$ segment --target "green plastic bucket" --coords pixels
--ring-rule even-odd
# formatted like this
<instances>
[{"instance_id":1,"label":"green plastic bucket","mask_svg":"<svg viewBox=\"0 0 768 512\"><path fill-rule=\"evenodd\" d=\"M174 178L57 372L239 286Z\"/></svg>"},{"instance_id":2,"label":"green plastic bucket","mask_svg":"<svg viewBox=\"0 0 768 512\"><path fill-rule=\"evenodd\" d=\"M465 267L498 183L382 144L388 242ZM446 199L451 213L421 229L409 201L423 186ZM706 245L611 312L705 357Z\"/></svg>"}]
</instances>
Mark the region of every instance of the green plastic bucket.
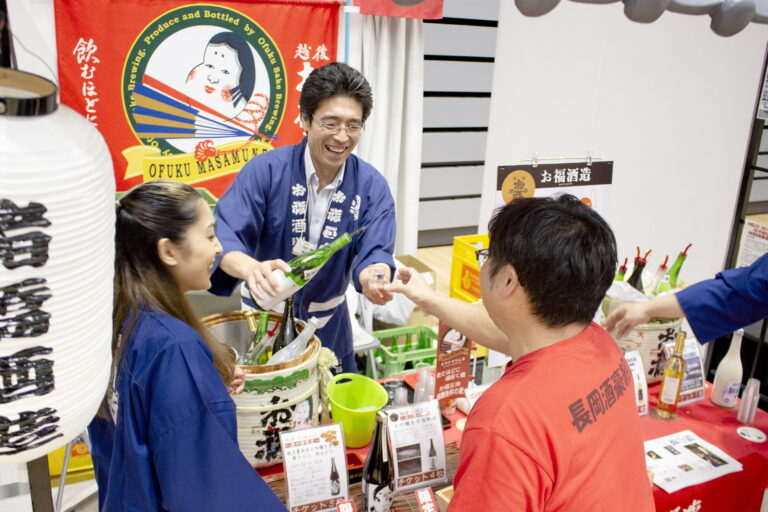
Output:
<instances>
[{"instance_id":1,"label":"green plastic bucket","mask_svg":"<svg viewBox=\"0 0 768 512\"><path fill-rule=\"evenodd\" d=\"M357 448L365 446L369 443L375 426L376 413L388 402L388 395L384 387L373 379L362 375L350 373L344 373L335 376L332 381L328 383L327 393L331 406L331 412L333 420L342 424L346 446L352 448Z\"/></svg>"}]
</instances>

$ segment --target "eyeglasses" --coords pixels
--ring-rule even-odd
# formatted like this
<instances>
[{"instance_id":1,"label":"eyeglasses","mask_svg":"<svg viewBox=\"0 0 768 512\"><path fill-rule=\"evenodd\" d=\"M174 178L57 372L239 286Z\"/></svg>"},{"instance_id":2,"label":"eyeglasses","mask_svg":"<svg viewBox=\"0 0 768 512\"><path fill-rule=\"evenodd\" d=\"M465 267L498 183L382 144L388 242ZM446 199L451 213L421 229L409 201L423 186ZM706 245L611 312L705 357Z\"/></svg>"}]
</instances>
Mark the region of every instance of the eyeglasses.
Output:
<instances>
[{"instance_id":1,"label":"eyeglasses","mask_svg":"<svg viewBox=\"0 0 768 512\"><path fill-rule=\"evenodd\" d=\"M479 266L481 269L489 256L489 249L485 248L487 249L484 249L476 250L475 253Z\"/></svg>"},{"instance_id":2,"label":"eyeglasses","mask_svg":"<svg viewBox=\"0 0 768 512\"><path fill-rule=\"evenodd\" d=\"M318 119L314 115L312 117L322 128L331 133L336 134L340 133L343 128L349 136L356 136L362 133L364 129L364 125L347 125L343 126L335 122L329 122Z\"/></svg>"}]
</instances>

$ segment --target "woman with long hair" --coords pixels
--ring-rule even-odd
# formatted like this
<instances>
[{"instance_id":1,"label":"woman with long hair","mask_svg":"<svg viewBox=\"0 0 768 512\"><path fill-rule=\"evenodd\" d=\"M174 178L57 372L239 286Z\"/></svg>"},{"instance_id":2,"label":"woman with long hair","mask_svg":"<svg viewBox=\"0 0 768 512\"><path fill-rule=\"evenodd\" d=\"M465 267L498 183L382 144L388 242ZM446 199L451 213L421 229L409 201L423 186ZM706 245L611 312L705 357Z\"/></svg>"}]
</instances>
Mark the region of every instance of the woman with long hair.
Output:
<instances>
[{"instance_id":1,"label":"woman with long hair","mask_svg":"<svg viewBox=\"0 0 768 512\"><path fill-rule=\"evenodd\" d=\"M214 261L222 251L214 232L214 219L206 202L192 187L177 182L153 181L134 188L117 203L111 383L99 414L89 426L101 511L139 510L148 511L281 510L286 509L238 449L235 408L227 390L237 390L243 382L241 373L236 379L232 352L207 332L184 295L186 291L208 289Z\"/></svg>"}]
</instances>

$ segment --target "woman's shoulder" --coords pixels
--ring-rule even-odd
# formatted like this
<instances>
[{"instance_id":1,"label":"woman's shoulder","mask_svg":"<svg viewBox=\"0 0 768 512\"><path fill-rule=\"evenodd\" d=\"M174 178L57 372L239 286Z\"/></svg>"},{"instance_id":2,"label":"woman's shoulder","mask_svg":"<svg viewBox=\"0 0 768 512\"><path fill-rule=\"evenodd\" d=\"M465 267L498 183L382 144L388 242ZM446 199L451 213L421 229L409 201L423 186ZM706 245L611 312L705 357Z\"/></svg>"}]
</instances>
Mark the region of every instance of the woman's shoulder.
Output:
<instances>
[{"instance_id":1,"label":"woman's shoulder","mask_svg":"<svg viewBox=\"0 0 768 512\"><path fill-rule=\"evenodd\" d=\"M191 339L203 343L202 337L196 330L182 320L162 312L150 309L141 309L135 326L132 333L133 345L144 345L143 349L151 349L152 345L159 349L168 348L175 345L187 346Z\"/></svg>"}]
</instances>

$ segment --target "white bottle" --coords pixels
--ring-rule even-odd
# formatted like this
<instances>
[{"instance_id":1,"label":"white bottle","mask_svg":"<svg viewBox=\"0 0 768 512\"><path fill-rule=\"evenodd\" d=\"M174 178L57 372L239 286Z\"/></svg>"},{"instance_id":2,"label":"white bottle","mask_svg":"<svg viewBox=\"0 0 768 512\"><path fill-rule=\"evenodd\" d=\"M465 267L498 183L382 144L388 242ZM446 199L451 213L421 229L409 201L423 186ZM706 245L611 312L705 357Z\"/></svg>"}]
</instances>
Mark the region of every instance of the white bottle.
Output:
<instances>
[{"instance_id":1,"label":"white bottle","mask_svg":"<svg viewBox=\"0 0 768 512\"><path fill-rule=\"evenodd\" d=\"M723 408L731 409L736 406L740 388L743 372L740 354L740 350L743 333L743 329L739 329L734 334L729 348L725 356L720 362L716 371L711 398L712 403Z\"/></svg>"}]
</instances>

